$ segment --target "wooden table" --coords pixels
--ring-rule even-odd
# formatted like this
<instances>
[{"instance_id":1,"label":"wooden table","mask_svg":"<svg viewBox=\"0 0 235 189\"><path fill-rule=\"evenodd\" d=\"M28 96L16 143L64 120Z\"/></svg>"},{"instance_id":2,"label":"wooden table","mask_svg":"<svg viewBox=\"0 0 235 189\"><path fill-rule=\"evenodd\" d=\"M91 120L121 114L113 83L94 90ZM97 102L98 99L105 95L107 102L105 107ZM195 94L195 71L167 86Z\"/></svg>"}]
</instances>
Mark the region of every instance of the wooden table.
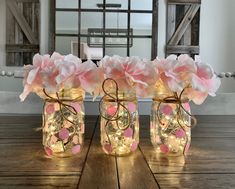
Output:
<instances>
[{"instance_id":1,"label":"wooden table","mask_svg":"<svg viewBox=\"0 0 235 189\"><path fill-rule=\"evenodd\" d=\"M149 139L149 117L145 116L140 118L141 124L141 131L140 144L138 150L133 154L127 157L116 157L105 155L100 147L99 138L99 121L98 116L90 116L86 117L86 123L85 146L83 152L76 158L53 159L45 158L41 141L41 132L36 132L35 128L39 127L41 123L41 118L37 116L15 117L0 116L0 188L21 188L25 189L29 188L38 189L57 188L106 189L111 189L120 188L124 189L187 188L204 189L225 188L223 189L235 188L235 116L204 116L198 117L199 122L196 128L193 129L192 146L187 157L175 157L169 158L160 156L155 153Z\"/></svg>"}]
</instances>

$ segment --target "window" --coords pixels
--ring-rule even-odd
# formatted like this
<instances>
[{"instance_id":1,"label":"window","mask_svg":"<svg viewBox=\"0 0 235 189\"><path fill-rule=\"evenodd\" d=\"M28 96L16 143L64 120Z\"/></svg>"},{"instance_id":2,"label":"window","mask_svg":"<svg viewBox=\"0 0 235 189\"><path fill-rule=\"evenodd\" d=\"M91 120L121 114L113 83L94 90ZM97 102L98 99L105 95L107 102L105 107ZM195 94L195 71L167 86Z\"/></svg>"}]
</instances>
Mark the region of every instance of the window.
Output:
<instances>
[{"instance_id":1,"label":"window","mask_svg":"<svg viewBox=\"0 0 235 189\"><path fill-rule=\"evenodd\" d=\"M52 49L64 54L72 53L84 59L92 59L96 60L100 59L105 55L109 55L111 56L115 54L123 56L138 56L150 59L156 57L157 53L157 35L158 1L156 0L132 0L72 0L68 1L60 0L54 0L53 16L55 17L54 30L54 46Z\"/></svg>"}]
</instances>

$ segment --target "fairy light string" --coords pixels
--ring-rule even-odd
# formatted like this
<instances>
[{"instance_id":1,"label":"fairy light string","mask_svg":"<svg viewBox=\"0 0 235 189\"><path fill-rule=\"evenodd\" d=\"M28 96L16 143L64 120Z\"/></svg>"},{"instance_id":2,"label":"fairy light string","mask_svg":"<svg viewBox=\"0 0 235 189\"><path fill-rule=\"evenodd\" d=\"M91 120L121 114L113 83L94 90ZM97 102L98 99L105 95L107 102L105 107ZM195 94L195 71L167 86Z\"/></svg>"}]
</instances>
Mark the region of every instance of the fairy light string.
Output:
<instances>
[{"instance_id":1,"label":"fairy light string","mask_svg":"<svg viewBox=\"0 0 235 189\"><path fill-rule=\"evenodd\" d=\"M160 117L160 108L162 103L171 103L176 104L176 118L177 122L179 125L184 131L186 134L186 129L184 128L191 128L197 125L197 120L195 116L194 116L188 111L184 108L183 104L190 101L188 99L184 99L182 98L183 94L187 88L190 88L190 86L186 86L180 93L179 96L177 92L174 92L172 96L169 96L162 99L158 98L153 98L154 101L158 101L159 102L157 108L157 116L158 122L162 125L164 125L164 123L162 123L162 121ZM191 120L191 124L189 126L188 124L184 122L184 118L183 117L182 112L184 112L189 116ZM186 140L183 151L183 154L185 154L186 148L188 143L188 139L187 135L185 136ZM183 120L183 125L182 123ZM193 120L193 124L192 122Z\"/></svg>"},{"instance_id":2,"label":"fairy light string","mask_svg":"<svg viewBox=\"0 0 235 189\"><path fill-rule=\"evenodd\" d=\"M122 102L126 101L130 101L130 99L120 98L119 97L119 88L117 83L114 79L108 78L104 80L102 84L102 89L104 93L103 97L101 99L99 105L99 109L100 115L104 120L105 118L106 122L104 126L105 128L105 132L106 134L110 145L112 145L111 142L107 129L109 123L115 121L118 128L119 129L123 131L130 127L131 121L131 115L127 107L124 106ZM111 115L107 116L106 111L105 113L101 110L106 101L116 103L116 108L115 112ZM118 121L123 118L123 115L119 113L121 112L119 111L125 111L123 112L127 113L127 117L125 117L126 121L127 122L121 125L120 126ZM111 82L113 85L114 93L109 91ZM122 107L122 110L119 109Z\"/></svg>"}]
</instances>

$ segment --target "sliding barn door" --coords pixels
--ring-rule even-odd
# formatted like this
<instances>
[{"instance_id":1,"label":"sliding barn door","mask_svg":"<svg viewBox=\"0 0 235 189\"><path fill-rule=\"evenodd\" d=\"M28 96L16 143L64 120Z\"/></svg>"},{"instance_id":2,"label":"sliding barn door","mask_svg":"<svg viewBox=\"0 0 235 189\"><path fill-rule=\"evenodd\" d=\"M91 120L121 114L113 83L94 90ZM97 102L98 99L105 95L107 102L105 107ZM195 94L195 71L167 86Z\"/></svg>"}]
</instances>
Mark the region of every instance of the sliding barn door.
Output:
<instances>
[{"instance_id":1,"label":"sliding barn door","mask_svg":"<svg viewBox=\"0 0 235 189\"><path fill-rule=\"evenodd\" d=\"M196 54L199 54L199 34L200 16L200 12L201 0L168 0L167 3L167 36L166 55L173 54L189 54L192 56Z\"/></svg>"},{"instance_id":2,"label":"sliding barn door","mask_svg":"<svg viewBox=\"0 0 235 189\"><path fill-rule=\"evenodd\" d=\"M7 5L6 14L7 21L6 24L6 66L20 66L32 63L32 58L35 53L39 52L39 32L40 26L39 22L40 10L40 5L39 0L6 0Z\"/></svg>"}]
</instances>

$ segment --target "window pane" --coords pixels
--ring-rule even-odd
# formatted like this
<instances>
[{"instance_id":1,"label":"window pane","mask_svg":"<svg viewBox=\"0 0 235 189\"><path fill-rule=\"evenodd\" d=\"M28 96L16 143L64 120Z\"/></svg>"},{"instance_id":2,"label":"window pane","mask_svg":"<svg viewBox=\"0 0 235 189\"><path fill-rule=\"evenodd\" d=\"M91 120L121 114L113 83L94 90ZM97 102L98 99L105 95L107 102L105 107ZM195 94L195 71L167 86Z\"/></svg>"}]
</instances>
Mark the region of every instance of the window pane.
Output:
<instances>
[{"instance_id":1,"label":"window pane","mask_svg":"<svg viewBox=\"0 0 235 189\"><path fill-rule=\"evenodd\" d=\"M127 13L106 13L106 28L125 28L126 30L127 26Z\"/></svg>"},{"instance_id":2,"label":"window pane","mask_svg":"<svg viewBox=\"0 0 235 189\"><path fill-rule=\"evenodd\" d=\"M118 6L117 8L113 7L107 8L109 9L128 9L128 0L106 0L106 4L113 4L113 5L117 4L122 6L119 8Z\"/></svg>"},{"instance_id":3,"label":"window pane","mask_svg":"<svg viewBox=\"0 0 235 189\"><path fill-rule=\"evenodd\" d=\"M127 48L106 48L106 54L105 55L111 56L116 55L123 56L123 57L127 56Z\"/></svg>"},{"instance_id":4,"label":"window pane","mask_svg":"<svg viewBox=\"0 0 235 189\"><path fill-rule=\"evenodd\" d=\"M88 29L91 28L103 28L103 13L91 12L82 12L81 15L81 33L84 34L88 34ZM98 32L97 34L99 34Z\"/></svg>"},{"instance_id":5,"label":"window pane","mask_svg":"<svg viewBox=\"0 0 235 189\"><path fill-rule=\"evenodd\" d=\"M100 39L96 41L97 46L95 47L89 46L88 43L88 38L84 38L86 37L82 38L81 39L80 52L80 56L82 59L86 59L99 60L103 57L103 50L102 46L103 44L103 40L101 37Z\"/></svg>"},{"instance_id":6,"label":"window pane","mask_svg":"<svg viewBox=\"0 0 235 189\"><path fill-rule=\"evenodd\" d=\"M140 58L144 58L151 59L151 39L145 38L134 38L133 41L133 45L130 49L130 55L133 56L139 56Z\"/></svg>"},{"instance_id":7,"label":"window pane","mask_svg":"<svg viewBox=\"0 0 235 189\"><path fill-rule=\"evenodd\" d=\"M133 27L133 34L136 35L151 35L152 33L152 14L135 13L132 13L131 16L131 23L130 25L132 29Z\"/></svg>"},{"instance_id":8,"label":"window pane","mask_svg":"<svg viewBox=\"0 0 235 189\"><path fill-rule=\"evenodd\" d=\"M76 12L56 12L56 33L60 33L65 34L63 33L70 34L77 34L78 32L78 13Z\"/></svg>"},{"instance_id":9,"label":"window pane","mask_svg":"<svg viewBox=\"0 0 235 189\"><path fill-rule=\"evenodd\" d=\"M71 54L69 53L75 54L76 52L72 49L72 44L78 41L78 38L76 37L62 37L58 36L60 37L56 37L56 48L55 50L60 53L64 55ZM71 51L73 50L73 52Z\"/></svg>"},{"instance_id":10,"label":"window pane","mask_svg":"<svg viewBox=\"0 0 235 189\"><path fill-rule=\"evenodd\" d=\"M103 0L81 0L81 8L86 9L98 9L97 4L103 4Z\"/></svg>"},{"instance_id":11,"label":"window pane","mask_svg":"<svg viewBox=\"0 0 235 189\"><path fill-rule=\"evenodd\" d=\"M78 8L78 0L65 0L67 1L63 0L56 0L56 8Z\"/></svg>"},{"instance_id":12,"label":"window pane","mask_svg":"<svg viewBox=\"0 0 235 189\"><path fill-rule=\"evenodd\" d=\"M141 0L131 0L131 9L136 10L152 10L152 0L143 0L145 1Z\"/></svg>"}]
</instances>

